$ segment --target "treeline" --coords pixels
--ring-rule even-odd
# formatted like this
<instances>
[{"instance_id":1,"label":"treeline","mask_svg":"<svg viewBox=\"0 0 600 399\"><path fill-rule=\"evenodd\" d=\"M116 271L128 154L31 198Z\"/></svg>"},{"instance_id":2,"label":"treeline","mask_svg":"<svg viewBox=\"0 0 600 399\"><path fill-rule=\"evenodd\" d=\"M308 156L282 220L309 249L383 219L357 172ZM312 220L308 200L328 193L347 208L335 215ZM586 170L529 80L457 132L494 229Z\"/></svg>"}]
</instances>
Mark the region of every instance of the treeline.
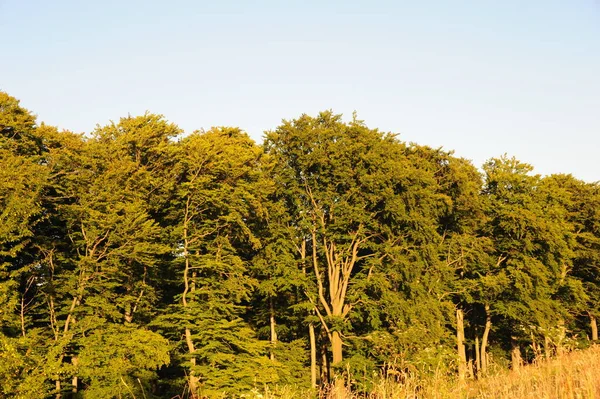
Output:
<instances>
[{"instance_id":1,"label":"treeline","mask_svg":"<svg viewBox=\"0 0 600 399\"><path fill-rule=\"evenodd\" d=\"M491 364L517 366L540 355L586 345L598 338L596 319L600 313L600 184L581 182L570 175L534 176L531 166L505 156L487 161L481 174L472 163L443 150L400 141L396 136L370 128L355 118L349 123L330 112L291 120L266 133L263 146L255 144L241 129L224 127L184 135L177 126L154 114L123 118L83 136L40 123L12 97L0 91L0 391L4 398L147 398L233 396L275 385L306 387L345 382L355 391L366 392L375 376L403 372L444 372L466 378L485 374Z\"/></svg>"}]
</instances>

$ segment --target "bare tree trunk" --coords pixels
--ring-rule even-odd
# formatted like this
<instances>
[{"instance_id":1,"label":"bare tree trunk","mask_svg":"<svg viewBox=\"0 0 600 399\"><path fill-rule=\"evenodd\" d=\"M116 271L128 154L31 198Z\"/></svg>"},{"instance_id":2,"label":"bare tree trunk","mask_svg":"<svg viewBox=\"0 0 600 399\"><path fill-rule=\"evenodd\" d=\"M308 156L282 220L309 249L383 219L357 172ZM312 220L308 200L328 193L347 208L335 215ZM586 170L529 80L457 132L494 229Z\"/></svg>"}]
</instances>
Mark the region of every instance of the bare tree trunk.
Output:
<instances>
[{"instance_id":1,"label":"bare tree trunk","mask_svg":"<svg viewBox=\"0 0 600 399\"><path fill-rule=\"evenodd\" d=\"M78 378L76 375L72 377L72 391L73 393L77 393L78 389Z\"/></svg>"},{"instance_id":2,"label":"bare tree trunk","mask_svg":"<svg viewBox=\"0 0 600 399\"><path fill-rule=\"evenodd\" d=\"M476 367L476 373L478 378L481 372L481 365L480 346L479 337L476 332L475 339L475 347Z\"/></svg>"},{"instance_id":3,"label":"bare tree trunk","mask_svg":"<svg viewBox=\"0 0 600 399\"><path fill-rule=\"evenodd\" d=\"M520 347L516 339L516 338L513 337L511 356L511 366L513 370L517 370L521 367L522 363L522 360Z\"/></svg>"},{"instance_id":4,"label":"bare tree trunk","mask_svg":"<svg viewBox=\"0 0 600 399\"><path fill-rule=\"evenodd\" d=\"M185 339L188 349L188 351L192 356L190 359L190 364L189 383L190 390L192 399L198 398L198 394L199 378L195 374L194 369L196 365L196 359L193 355L195 352L195 346L193 342L191 331L189 327L185 327Z\"/></svg>"},{"instance_id":5,"label":"bare tree trunk","mask_svg":"<svg viewBox=\"0 0 600 399\"><path fill-rule=\"evenodd\" d=\"M590 324L592 336L592 341L594 342L598 341L598 330L596 317L594 316L590 313L589 315L590 319Z\"/></svg>"},{"instance_id":6,"label":"bare tree trunk","mask_svg":"<svg viewBox=\"0 0 600 399\"><path fill-rule=\"evenodd\" d=\"M309 330L310 352L311 381L311 386L313 389L317 387L317 354L316 339L314 325L311 321L308 326ZM306 274L306 241L303 239L301 245L297 248L300 254L302 264L302 268L303 274Z\"/></svg>"},{"instance_id":7,"label":"bare tree trunk","mask_svg":"<svg viewBox=\"0 0 600 399\"><path fill-rule=\"evenodd\" d=\"M460 380L464 380L466 376L467 368L466 351L464 341L465 341L464 332L464 315L461 309L456 309L457 329L457 339L458 361L458 371Z\"/></svg>"},{"instance_id":8,"label":"bare tree trunk","mask_svg":"<svg viewBox=\"0 0 600 399\"><path fill-rule=\"evenodd\" d=\"M20 311L20 316L21 328L22 336L24 337L26 336L25 323L25 313L24 294L21 298Z\"/></svg>"},{"instance_id":9,"label":"bare tree trunk","mask_svg":"<svg viewBox=\"0 0 600 399\"><path fill-rule=\"evenodd\" d=\"M190 198L187 199L185 211L183 231L184 249L183 255L185 260L184 279L184 289L182 297L182 303L184 308L188 307L189 305L187 298L188 292L194 292L195 286L194 275L191 280L189 275L190 271L188 227L189 218ZM187 326L185 329L185 339L190 355L190 372L188 377L190 392L190 399L198 399L199 378L195 374L196 358L194 357L195 349L194 343L192 337L191 329Z\"/></svg>"},{"instance_id":10,"label":"bare tree trunk","mask_svg":"<svg viewBox=\"0 0 600 399\"><path fill-rule=\"evenodd\" d=\"M335 366L342 362L343 358L342 341L340 333L337 331L333 331L332 334L332 365Z\"/></svg>"},{"instance_id":11,"label":"bare tree trunk","mask_svg":"<svg viewBox=\"0 0 600 399\"><path fill-rule=\"evenodd\" d=\"M77 393L78 391L78 377L76 373L72 378L72 391L73 393ZM74 356L73 358L72 356L71 362L74 367L75 371L76 370L78 363L78 358Z\"/></svg>"},{"instance_id":12,"label":"bare tree trunk","mask_svg":"<svg viewBox=\"0 0 600 399\"><path fill-rule=\"evenodd\" d=\"M331 365L329 360L328 351L327 353L328 345L324 342L328 342L329 338L328 338L327 334L323 334L320 347L321 355L321 365L322 369L321 378L321 385L330 384L332 376L331 373Z\"/></svg>"},{"instance_id":13,"label":"bare tree trunk","mask_svg":"<svg viewBox=\"0 0 600 399\"><path fill-rule=\"evenodd\" d=\"M60 332L57 319L56 320L56 315L53 296L49 296L48 299L49 308L50 316L50 322L54 335L54 340L58 342ZM60 377L57 375L55 379L56 399L61 399L61 384Z\"/></svg>"},{"instance_id":14,"label":"bare tree trunk","mask_svg":"<svg viewBox=\"0 0 600 399\"><path fill-rule=\"evenodd\" d=\"M353 305L346 303L347 295L353 270L356 265L364 256L359 256L361 246L369 240L369 236L365 237L362 222L355 231L351 232L351 243L339 245L333 240L328 238L328 219L327 214L313 196L311 189L306 183L305 191L312 204L311 214L313 222L311 232L312 254L312 266L317 286L317 300L313 301L308 294L307 298L312 302L315 311L328 335L331 343L332 357L332 365L339 366L343 359L342 338L339 331L331 331L319 308L321 307L327 316L344 321ZM340 397L345 390L343 375L335 377L334 397ZM322 265L320 263L322 259L319 255L324 256L324 261ZM318 242L321 246L320 253L317 248Z\"/></svg>"},{"instance_id":15,"label":"bare tree trunk","mask_svg":"<svg viewBox=\"0 0 600 399\"><path fill-rule=\"evenodd\" d=\"M78 385L78 380L77 369L78 359L75 355L71 358L71 362L74 367L73 366L74 373L72 377L71 383L72 387L71 390L73 393L77 393ZM67 322L69 322L69 320L71 324L75 325L77 321L77 318L73 315L69 314L70 318L66 321L64 332L66 334L68 330ZM79 306L80 302L79 298L76 302L76 305ZM62 363L62 359L61 357L61 361ZM73 307L70 308L74 309Z\"/></svg>"},{"instance_id":16,"label":"bare tree trunk","mask_svg":"<svg viewBox=\"0 0 600 399\"><path fill-rule=\"evenodd\" d=\"M311 322L309 325L310 352L310 356L311 378L311 387L316 389L317 385L317 380L316 357L316 339L315 335L314 324Z\"/></svg>"},{"instance_id":17,"label":"bare tree trunk","mask_svg":"<svg viewBox=\"0 0 600 399\"><path fill-rule=\"evenodd\" d=\"M473 379L474 379L476 375L475 372L475 367L473 359L469 359L467 363L467 374L468 378Z\"/></svg>"},{"instance_id":18,"label":"bare tree trunk","mask_svg":"<svg viewBox=\"0 0 600 399\"><path fill-rule=\"evenodd\" d=\"M270 340L271 346L270 359L275 361L275 357L274 350L278 340L276 330L276 325L275 316L272 297L269 298L270 316Z\"/></svg>"},{"instance_id":19,"label":"bare tree trunk","mask_svg":"<svg viewBox=\"0 0 600 399\"><path fill-rule=\"evenodd\" d=\"M312 252L312 264L317 284L317 298L327 316L334 317L344 320L353 306L346 303L346 297L349 286L353 268L360 259L359 250L362 243L366 242L366 239L361 239L362 223L354 233L349 247L344 250L339 250L336 243L327 239L326 237L322 237L322 250L325 256L325 266L323 271L321 268L317 248L318 239L317 234L317 213L322 231L326 229L325 215L319 208L307 186L307 193L313 204L315 212L313 216L313 228L311 232ZM317 305L313 302L315 312L319 317L330 339L332 354L332 365L337 365L343 361L342 338L338 331L331 332ZM326 282L328 286L327 294L325 287Z\"/></svg>"},{"instance_id":20,"label":"bare tree trunk","mask_svg":"<svg viewBox=\"0 0 600 399\"><path fill-rule=\"evenodd\" d=\"M482 337L480 353L481 361L481 370L484 375L487 371L488 364L487 347L489 335L491 328L492 323L491 322L491 317L489 305L485 305L486 318L486 322L484 332Z\"/></svg>"},{"instance_id":21,"label":"bare tree trunk","mask_svg":"<svg viewBox=\"0 0 600 399\"><path fill-rule=\"evenodd\" d=\"M142 298L144 293L144 292L143 288L140 293L133 306L130 305L132 304L128 304L125 313L125 322L128 323L132 323L133 321L133 317ZM145 276L144 278L144 285L145 283Z\"/></svg>"},{"instance_id":22,"label":"bare tree trunk","mask_svg":"<svg viewBox=\"0 0 600 399\"><path fill-rule=\"evenodd\" d=\"M21 296L20 307L20 317L22 337L26 337L25 315L28 307L34 301L31 298L26 304L25 298L35 279L34 276L30 276L27 281L26 287L25 287L24 291Z\"/></svg>"},{"instance_id":23,"label":"bare tree trunk","mask_svg":"<svg viewBox=\"0 0 600 399\"><path fill-rule=\"evenodd\" d=\"M195 357L191 357L190 360L191 368L188 380L189 380L189 386L191 394L190 398L194 399L198 398L198 394L199 378L195 374L194 369L196 365L196 361ZM189 353L193 355L195 351L195 347L191 336L191 332L189 328L185 328L185 338Z\"/></svg>"},{"instance_id":24,"label":"bare tree trunk","mask_svg":"<svg viewBox=\"0 0 600 399\"><path fill-rule=\"evenodd\" d=\"M70 305L62 332L62 337L65 338L71 325L76 323L75 309L80 305L84 296L85 288L85 283L88 278L84 269L80 269L77 285L77 289ZM95 259L95 253L96 247L106 239L109 233L108 231L101 237L97 237L93 244L87 241L86 233L82 224L81 229L83 236L86 240L85 256L91 259ZM54 333L55 341L58 341L60 333L53 297L51 295L49 299L50 313L50 323ZM57 375L55 381L56 395L56 399L62 398L62 389L60 375ZM47 253L51 270L54 271L53 250ZM76 373L72 378L73 392L77 392L78 377ZM64 352L59 355L58 362L61 366L65 356ZM77 362L77 358L73 356L72 361L75 366Z\"/></svg>"},{"instance_id":25,"label":"bare tree trunk","mask_svg":"<svg viewBox=\"0 0 600 399\"><path fill-rule=\"evenodd\" d=\"M333 331L331 336L332 336L331 342L332 348L332 363L333 367L338 366L342 363L343 357L343 352L341 334L337 331ZM343 375L342 375L336 371L335 374L335 378L334 389L332 399L341 399L345 398L345 383Z\"/></svg>"},{"instance_id":26,"label":"bare tree trunk","mask_svg":"<svg viewBox=\"0 0 600 399\"><path fill-rule=\"evenodd\" d=\"M321 365L322 369L321 378L321 384L328 384L331 379L330 363L327 354L327 347L323 345L321 347Z\"/></svg>"}]
</instances>

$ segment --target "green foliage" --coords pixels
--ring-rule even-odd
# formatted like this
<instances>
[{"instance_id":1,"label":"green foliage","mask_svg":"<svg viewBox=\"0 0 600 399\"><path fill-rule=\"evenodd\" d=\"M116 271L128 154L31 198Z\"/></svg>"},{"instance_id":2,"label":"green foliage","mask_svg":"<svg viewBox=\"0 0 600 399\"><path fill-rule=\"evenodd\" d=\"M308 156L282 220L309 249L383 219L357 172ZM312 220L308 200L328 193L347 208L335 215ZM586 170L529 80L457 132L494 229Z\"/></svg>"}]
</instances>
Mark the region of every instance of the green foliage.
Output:
<instances>
[{"instance_id":1,"label":"green foliage","mask_svg":"<svg viewBox=\"0 0 600 399\"><path fill-rule=\"evenodd\" d=\"M544 184L540 177L530 175L531 167L513 159L501 158L489 161L484 167L487 176L484 194L489 202L488 207L489 220L484 231L493 241L493 255L499 260L487 274L483 281L492 289L487 291L497 295L491 304L494 311L510 324L514 334L518 334L520 328L528 335L530 326L539 326L546 329L556 324L556 320L563 320L569 315L558 296L561 289L570 286L574 289L573 283L567 273L572 264L573 248L572 228L569 222L564 216L564 208L555 199L558 195L550 190L554 188Z\"/></svg>"},{"instance_id":2,"label":"green foliage","mask_svg":"<svg viewBox=\"0 0 600 399\"><path fill-rule=\"evenodd\" d=\"M0 91L0 151L5 150L20 155L35 155L41 153L41 143L35 132L36 128L36 118L26 109L20 106L20 101L4 92Z\"/></svg>"},{"instance_id":3,"label":"green foliage","mask_svg":"<svg viewBox=\"0 0 600 399\"><path fill-rule=\"evenodd\" d=\"M44 357L34 341L22 338L14 338L12 339L0 334L0 380L2 380L2 384L0 384L0 392L3 397L11 397L21 399L36 397L45 397L49 392L46 382L47 377L44 372Z\"/></svg>"},{"instance_id":4,"label":"green foliage","mask_svg":"<svg viewBox=\"0 0 600 399\"><path fill-rule=\"evenodd\" d=\"M127 398L144 397L147 392L151 392L151 384L157 379L156 370L170 362L169 347L167 340L158 334L135 326L109 325L108 327L96 329L89 335L78 341L81 346L75 371L83 380L86 388L82 397L89 398Z\"/></svg>"},{"instance_id":5,"label":"green foliage","mask_svg":"<svg viewBox=\"0 0 600 399\"><path fill-rule=\"evenodd\" d=\"M349 123L330 111L291 120L268 132L261 148L238 128L220 127L183 136L179 127L154 114L123 118L82 136L42 124L14 98L0 91L0 394L4 398L82 398L239 397L280 385L309 388L312 365L318 383L325 385L334 374L347 376L352 389L369 393L375 376L397 373L452 374L458 370L456 311L463 312L468 361L476 361L472 345L486 337L487 352L497 365L508 364L509 353L520 345L525 360L568 347L585 346L600 311L600 186L567 175L537 176L531 166L505 156L487 161L482 174L468 161L443 150L400 141L397 136L370 128L354 117Z\"/></svg>"}]
</instances>

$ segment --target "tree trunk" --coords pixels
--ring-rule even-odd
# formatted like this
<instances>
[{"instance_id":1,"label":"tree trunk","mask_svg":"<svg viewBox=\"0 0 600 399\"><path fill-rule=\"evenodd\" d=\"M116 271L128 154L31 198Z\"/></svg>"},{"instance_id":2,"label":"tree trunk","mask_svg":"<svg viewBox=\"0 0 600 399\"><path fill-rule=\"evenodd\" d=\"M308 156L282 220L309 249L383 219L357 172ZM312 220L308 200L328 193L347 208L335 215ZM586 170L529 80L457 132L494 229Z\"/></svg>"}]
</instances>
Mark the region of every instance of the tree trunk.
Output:
<instances>
[{"instance_id":1,"label":"tree trunk","mask_svg":"<svg viewBox=\"0 0 600 399\"><path fill-rule=\"evenodd\" d=\"M129 303L126 308L125 315L125 324L134 322L133 321L133 317L142 298L144 293L144 290L142 289L139 295L133 305L133 306ZM145 276L143 282L145 285ZM146 273L145 271L144 275L144 277Z\"/></svg>"},{"instance_id":2,"label":"tree trunk","mask_svg":"<svg viewBox=\"0 0 600 399\"><path fill-rule=\"evenodd\" d=\"M329 383L330 379L331 379L330 368L329 360L327 354L327 350L326 346L321 346L321 372L320 383L323 385Z\"/></svg>"},{"instance_id":3,"label":"tree trunk","mask_svg":"<svg viewBox=\"0 0 600 399\"><path fill-rule=\"evenodd\" d=\"M311 379L311 387L316 389L317 385L317 379L316 356L316 341L314 328L314 324L310 322L309 327L310 351L310 357Z\"/></svg>"},{"instance_id":4,"label":"tree trunk","mask_svg":"<svg viewBox=\"0 0 600 399\"><path fill-rule=\"evenodd\" d=\"M513 370L517 370L521 367L522 363L522 360L520 347L518 343L514 337L513 338L511 356L511 366Z\"/></svg>"},{"instance_id":5,"label":"tree trunk","mask_svg":"<svg viewBox=\"0 0 600 399\"><path fill-rule=\"evenodd\" d=\"M272 297L269 298L270 314L270 340L271 346L270 359L275 361L275 357L274 350L277 343L276 323Z\"/></svg>"},{"instance_id":6,"label":"tree trunk","mask_svg":"<svg viewBox=\"0 0 600 399\"><path fill-rule=\"evenodd\" d=\"M331 345L332 343L332 363L333 367L338 366L342 363L343 357L342 341L340 333L337 331L333 331L332 334ZM342 399L346 397L345 392L345 383L343 375L335 371L335 376L334 389L332 399Z\"/></svg>"},{"instance_id":7,"label":"tree trunk","mask_svg":"<svg viewBox=\"0 0 600 399\"><path fill-rule=\"evenodd\" d=\"M316 390L317 384L317 351L314 324L311 322L308 327L309 327L310 354L311 381L311 387ZM305 276L306 274L306 267L305 263L306 259L306 241L302 240L300 247L298 249L300 254L302 265L302 271Z\"/></svg>"},{"instance_id":8,"label":"tree trunk","mask_svg":"<svg viewBox=\"0 0 600 399\"><path fill-rule=\"evenodd\" d=\"M184 280L184 289L182 297L182 303L184 308L188 308L189 304L187 298L188 292L195 292L195 273L192 273L191 280L189 275L190 271L189 244L188 233L188 217L190 202L189 197L186 204L185 213L183 234L184 244L184 251L183 253L185 261ZM195 349L190 327L185 327L185 339L190 355L190 372L188 377L190 392L190 399L198 399L199 378L195 374L196 358L194 357Z\"/></svg>"},{"instance_id":9,"label":"tree trunk","mask_svg":"<svg viewBox=\"0 0 600 399\"><path fill-rule=\"evenodd\" d=\"M596 317L591 314L589 314L590 319L590 323L592 336L592 341L594 342L598 341L598 330Z\"/></svg>"},{"instance_id":10,"label":"tree trunk","mask_svg":"<svg viewBox=\"0 0 600 399\"><path fill-rule=\"evenodd\" d=\"M347 250L339 253L335 242L329 240L323 235L322 240L322 249L326 258L325 267L326 273L321 270L317 247L317 213L320 220L321 229L325 229L325 215L320 210L313 215L313 228L311 232L312 248L312 261L317 287L317 295L318 301L328 317L334 317L344 321L352 306L346 303L346 295L349 287L353 269L360 258L359 253L360 245L366 241L360 239L362 223L353 234L352 242ZM338 331L331 332L317 305L313 303L315 312L319 317L330 339L332 354L332 365L337 366L343 361L342 338ZM316 208L317 206L309 189L307 193ZM336 378L336 385L339 381L343 382L342 378ZM328 290L324 289L327 282ZM342 253L347 251L348 254Z\"/></svg>"},{"instance_id":11,"label":"tree trunk","mask_svg":"<svg viewBox=\"0 0 600 399\"><path fill-rule=\"evenodd\" d=\"M476 367L476 373L478 378L481 372L481 362L479 337L476 332L475 339L475 347Z\"/></svg>"},{"instance_id":12,"label":"tree trunk","mask_svg":"<svg viewBox=\"0 0 600 399\"><path fill-rule=\"evenodd\" d=\"M548 336L544 336L544 343L545 357L549 359L552 355L551 342L549 337Z\"/></svg>"},{"instance_id":13,"label":"tree trunk","mask_svg":"<svg viewBox=\"0 0 600 399\"><path fill-rule=\"evenodd\" d=\"M466 352L464 341L465 341L464 332L464 315L462 309L457 309L456 313L457 325L457 339L458 361L458 371L460 380L464 380L466 376L467 367Z\"/></svg>"},{"instance_id":14,"label":"tree trunk","mask_svg":"<svg viewBox=\"0 0 600 399\"><path fill-rule=\"evenodd\" d=\"M126 324L128 323L132 323L133 317L131 311L131 306L132 305L128 304L125 311L124 318Z\"/></svg>"},{"instance_id":15,"label":"tree trunk","mask_svg":"<svg viewBox=\"0 0 600 399\"><path fill-rule=\"evenodd\" d=\"M71 359L71 363L73 366L73 371L74 373L71 380L72 390L71 388L72 393L77 393L78 383L77 369L78 359L75 355ZM77 321L77 318L73 315L71 318L71 325L75 325ZM78 299L77 303L78 307L80 305L80 301ZM67 331L65 325L65 332Z\"/></svg>"},{"instance_id":16,"label":"tree trunk","mask_svg":"<svg viewBox=\"0 0 600 399\"><path fill-rule=\"evenodd\" d=\"M72 391L73 393L77 393L78 389L78 378L77 376L73 376L72 379Z\"/></svg>"},{"instance_id":17,"label":"tree trunk","mask_svg":"<svg viewBox=\"0 0 600 399\"><path fill-rule=\"evenodd\" d=\"M332 359L333 357L332 364L333 366L337 366L338 364L342 362L343 358L342 345L342 341L340 333L337 331L333 331L332 334Z\"/></svg>"},{"instance_id":18,"label":"tree trunk","mask_svg":"<svg viewBox=\"0 0 600 399\"><path fill-rule=\"evenodd\" d=\"M57 323L53 297L51 295L49 298L49 304L50 320L51 326L53 330L54 336L55 341L58 341L60 332L59 331L58 323ZM55 379L56 399L61 399L61 384L60 377L57 375ZM52 258L50 258L50 259L52 263Z\"/></svg>"},{"instance_id":19,"label":"tree trunk","mask_svg":"<svg viewBox=\"0 0 600 399\"><path fill-rule=\"evenodd\" d=\"M76 373L72 378L72 391L73 393L77 393L78 391L78 377ZM76 357L72 357L71 362L74 367L75 371L76 370L78 363L78 358Z\"/></svg>"},{"instance_id":20,"label":"tree trunk","mask_svg":"<svg viewBox=\"0 0 600 399\"><path fill-rule=\"evenodd\" d=\"M485 305L486 318L486 322L484 332L482 337L480 353L481 361L481 370L484 375L487 371L488 361L487 351L486 353L490 330L492 325L489 305Z\"/></svg>"},{"instance_id":21,"label":"tree trunk","mask_svg":"<svg viewBox=\"0 0 600 399\"><path fill-rule=\"evenodd\" d=\"M191 366L188 381L189 379L190 397L192 399L198 398L198 394L199 378L195 374L194 369L196 365L196 358L191 356L190 361ZM186 343L188 347L188 352L193 356L195 349L191 334L191 330L187 327L185 330L185 337Z\"/></svg>"}]
</instances>

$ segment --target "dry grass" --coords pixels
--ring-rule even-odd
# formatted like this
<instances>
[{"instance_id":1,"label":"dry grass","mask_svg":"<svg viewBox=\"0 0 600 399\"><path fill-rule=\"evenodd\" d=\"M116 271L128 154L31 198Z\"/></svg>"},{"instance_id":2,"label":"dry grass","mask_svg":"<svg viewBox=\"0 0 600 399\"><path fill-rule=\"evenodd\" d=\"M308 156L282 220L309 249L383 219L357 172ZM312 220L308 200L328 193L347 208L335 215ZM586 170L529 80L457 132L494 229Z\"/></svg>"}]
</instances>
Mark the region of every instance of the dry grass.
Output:
<instances>
[{"instance_id":1,"label":"dry grass","mask_svg":"<svg viewBox=\"0 0 600 399\"><path fill-rule=\"evenodd\" d=\"M468 388L463 397L476 398L514 398L559 399L589 399L600 398L600 346L596 346L586 350L568 353L557 358L524 367L519 370L501 373L491 376Z\"/></svg>"},{"instance_id":2,"label":"dry grass","mask_svg":"<svg viewBox=\"0 0 600 399\"><path fill-rule=\"evenodd\" d=\"M495 399L501 398L522 399L600 399L600 345L586 350L572 352L553 359L540 361L513 371L499 371L485 378L462 382L443 376L420 379L412 375L401 375L402 384L396 381L382 379L376 382L373 391L366 395L347 392L337 395L330 393L321 392L320 398L351 399ZM269 391L258 394L254 398L273 399L305 399L317 397L315 393L294 391L286 388L275 392Z\"/></svg>"}]
</instances>

